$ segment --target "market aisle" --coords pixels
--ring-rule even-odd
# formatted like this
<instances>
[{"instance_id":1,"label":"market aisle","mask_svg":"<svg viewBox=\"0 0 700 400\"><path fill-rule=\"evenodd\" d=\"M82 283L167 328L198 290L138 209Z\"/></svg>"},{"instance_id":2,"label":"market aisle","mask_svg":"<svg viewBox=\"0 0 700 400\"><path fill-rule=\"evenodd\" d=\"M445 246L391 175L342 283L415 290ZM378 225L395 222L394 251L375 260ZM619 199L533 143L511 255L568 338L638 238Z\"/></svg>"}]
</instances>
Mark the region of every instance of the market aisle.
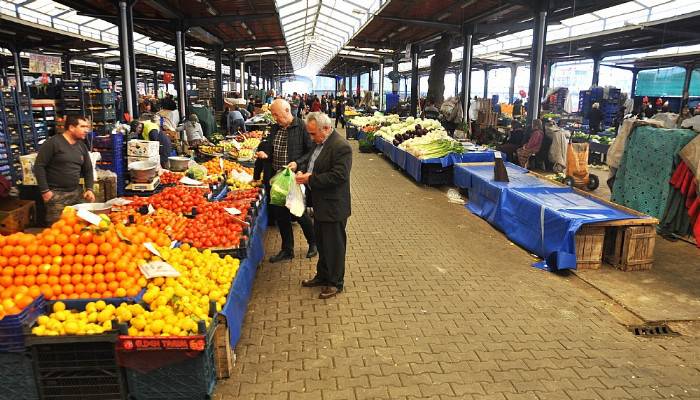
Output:
<instances>
[{"instance_id":1,"label":"market aisle","mask_svg":"<svg viewBox=\"0 0 700 400\"><path fill-rule=\"evenodd\" d=\"M318 289L300 288L300 280L313 275L314 263L298 257L307 250L299 228L295 227L297 258L291 263L276 265L265 264L259 269L241 340L236 350L238 358L233 377L218 384L215 399L366 399L370 398L499 399L614 399L700 398L700 340L687 337L651 340L635 338L606 311L604 299L593 290L581 289L573 277L563 277L530 268L531 258L483 221L469 214L462 206L448 203L443 191L417 186L378 155L355 154L352 179L353 215L348 224L349 243L345 293L328 301L317 300ZM267 255L279 250L279 235L274 228L267 233Z\"/></svg>"}]
</instances>

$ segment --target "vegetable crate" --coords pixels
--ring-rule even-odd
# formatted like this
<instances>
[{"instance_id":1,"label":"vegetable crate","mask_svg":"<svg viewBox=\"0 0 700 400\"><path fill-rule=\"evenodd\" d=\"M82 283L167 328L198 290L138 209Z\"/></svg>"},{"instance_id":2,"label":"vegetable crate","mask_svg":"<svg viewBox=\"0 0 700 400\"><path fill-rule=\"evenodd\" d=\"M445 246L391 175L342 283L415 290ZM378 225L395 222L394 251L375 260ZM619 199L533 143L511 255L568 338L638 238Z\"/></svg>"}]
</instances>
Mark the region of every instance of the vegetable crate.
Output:
<instances>
[{"instance_id":1,"label":"vegetable crate","mask_svg":"<svg viewBox=\"0 0 700 400\"><path fill-rule=\"evenodd\" d=\"M0 322L0 352L21 352L25 351L25 336L24 332L25 328L32 325L37 318L42 312L46 303L43 295L40 295L26 308L18 314L5 316Z\"/></svg>"},{"instance_id":2,"label":"vegetable crate","mask_svg":"<svg viewBox=\"0 0 700 400\"><path fill-rule=\"evenodd\" d=\"M27 343L31 350L34 366L35 378L40 399L49 400L121 400L126 398L126 388L122 370L118 366L116 361L115 344L118 334L113 333L95 335L41 336L28 336Z\"/></svg>"},{"instance_id":3,"label":"vegetable crate","mask_svg":"<svg viewBox=\"0 0 700 400\"><path fill-rule=\"evenodd\" d=\"M602 265L605 234L605 227L599 226L595 226L583 225L576 234L575 238L577 269L599 269Z\"/></svg>"},{"instance_id":4,"label":"vegetable crate","mask_svg":"<svg viewBox=\"0 0 700 400\"><path fill-rule=\"evenodd\" d=\"M39 399L35 382L31 356L30 354L25 352L15 353L4 353L0 352L0 387L4 389L0 393L0 400L15 400L19 399L32 400L37 400Z\"/></svg>"},{"instance_id":5,"label":"vegetable crate","mask_svg":"<svg viewBox=\"0 0 700 400\"><path fill-rule=\"evenodd\" d=\"M605 247L605 257L606 261L615 267L624 271L632 271L651 270L654 260L654 251L656 235L656 226L648 225L641 226L631 226L609 227L607 233Z\"/></svg>"},{"instance_id":6,"label":"vegetable crate","mask_svg":"<svg viewBox=\"0 0 700 400\"><path fill-rule=\"evenodd\" d=\"M0 203L0 234L7 235L21 231L28 227L33 220L35 220L36 209L34 201L30 200L9 199Z\"/></svg>"},{"instance_id":7,"label":"vegetable crate","mask_svg":"<svg viewBox=\"0 0 700 400\"><path fill-rule=\"evenodd\" d=\"M179 399L186 400L209 399L216 385L215 348L214 337L218 324L212 323L206 335L201 335L182 337L140 337L120 336L117 351L120 364L126 372L130 400L164 400Z\"/></svg>"}]
</instances>

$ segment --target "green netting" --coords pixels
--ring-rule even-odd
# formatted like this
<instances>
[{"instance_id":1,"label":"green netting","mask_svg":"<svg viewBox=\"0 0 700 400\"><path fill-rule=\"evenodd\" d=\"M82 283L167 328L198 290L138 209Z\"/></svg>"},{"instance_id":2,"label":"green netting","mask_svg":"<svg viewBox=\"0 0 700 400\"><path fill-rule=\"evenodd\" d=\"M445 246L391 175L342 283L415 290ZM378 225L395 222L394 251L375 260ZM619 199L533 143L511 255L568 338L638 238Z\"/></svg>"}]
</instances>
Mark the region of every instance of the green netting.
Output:
<instances>
[{"instance_id":1,"label":"green netting","mask_svg":"<svg viewBox=\"0 0 700 400\"><path fill-rule=\"evenodd\" d=\"M671 67L640 71L637 76L637 82L635 91L635 95L640 96L672 96L681 97L685 78L685 69L680 67Z\"/></svg>"},{"instance_id":2,"label":"green netting","mask_svg":"<svg viewBox=\"0 0 700 400\"><path fill-rule=\"evenodd\" d=\"M617 172L613 190L612 201L660 219L663 217L671 188L669 183L673 170L678 160L678 152L695 137L696 133L692 130L680 129L663 129L645 126L636 128L628 140L620 166Z\"/></svg>"}]
</instances>

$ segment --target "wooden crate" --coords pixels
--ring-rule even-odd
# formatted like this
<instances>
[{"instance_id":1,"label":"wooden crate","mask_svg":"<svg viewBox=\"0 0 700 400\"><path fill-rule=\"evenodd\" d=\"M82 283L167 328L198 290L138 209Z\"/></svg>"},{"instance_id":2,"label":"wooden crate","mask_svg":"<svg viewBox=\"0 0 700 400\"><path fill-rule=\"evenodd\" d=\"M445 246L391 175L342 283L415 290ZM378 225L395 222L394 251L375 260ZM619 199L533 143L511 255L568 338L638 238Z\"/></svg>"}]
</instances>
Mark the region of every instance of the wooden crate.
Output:
<instances>
[{"instance_id":1,"label":"wooden crate","mask_svg":"<svg viewBox=\"0 0 700 400\"><path fill-rule=\"evenodd\" d=\"M577 269L599 269L602 265L606 228L601 226L597 226L583 225L576 234L575 239L577 265Z\"/></svg>"},{"instance_id":2,"label":"wooden crate","mask_svg":"<svg viewBox=\"0 0 700 400\"><path fill-rule=\"evenodd\" d=\"M654 251L656 235L656 228L652 225L644 225L640 226L616 226L607 228L605 246L605 260L613 266L624 271L630 271L651 270L654 260Z\"/></svg>"},{"instance_id":3,"label":"wooden crate","mask_svg":"<svg viewBox=\"0 0 700 400\"><path fill-rule=\"evenodd\" d=\"M36 215L36 211L35 202L31 200L24 200L9 198L0 202L0 234L7 235L22 231L29 226L31 222L35 221Z\"/></svg>"},{"instance_id":4,"label":"wooden crate","mask_svg":"<svg viewBox=\"0 0 700 400\"><path fill-rule=\"evenodd\" d=\"M214 333L214 357L217 379L229 378L231 376L233 368L233 353L230 344L230 339L229 330L225 322L220 322Z\"/></svg>"}]
</instances>

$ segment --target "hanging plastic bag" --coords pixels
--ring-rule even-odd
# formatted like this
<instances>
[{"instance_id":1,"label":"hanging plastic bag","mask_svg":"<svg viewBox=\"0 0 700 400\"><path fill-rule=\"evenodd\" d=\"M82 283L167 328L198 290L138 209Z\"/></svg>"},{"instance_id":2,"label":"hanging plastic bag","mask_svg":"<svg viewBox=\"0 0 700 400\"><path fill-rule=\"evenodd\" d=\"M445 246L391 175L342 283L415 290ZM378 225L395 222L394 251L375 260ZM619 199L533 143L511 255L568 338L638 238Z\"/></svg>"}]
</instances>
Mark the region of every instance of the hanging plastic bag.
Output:
<instances>
[{"instance_id":1,"label":"hanging plastic bag","mask_svg":"<svg viewBox=\"0 0 700 400\"><path fill-rule=\"evenodd\" d=\"M286 206L290 211L291 214L297 217L301 217L305 210L305 200L301 185L300 185L294 180L290 186L289 192L286 199Z\"/></svg>"},{"instance_id":2,"label":"hanging plastic bag","mask_svg":"<svg viewBox=\"0 0 700 400\"><path fill-rule=\"evenodd\" d=\"M271 186L270 193L270 204L280 206L285 206L287 197L291 186L294 181L294 175L289 168L285 168L270 179Z\"/></svg>"}]
</instances>

